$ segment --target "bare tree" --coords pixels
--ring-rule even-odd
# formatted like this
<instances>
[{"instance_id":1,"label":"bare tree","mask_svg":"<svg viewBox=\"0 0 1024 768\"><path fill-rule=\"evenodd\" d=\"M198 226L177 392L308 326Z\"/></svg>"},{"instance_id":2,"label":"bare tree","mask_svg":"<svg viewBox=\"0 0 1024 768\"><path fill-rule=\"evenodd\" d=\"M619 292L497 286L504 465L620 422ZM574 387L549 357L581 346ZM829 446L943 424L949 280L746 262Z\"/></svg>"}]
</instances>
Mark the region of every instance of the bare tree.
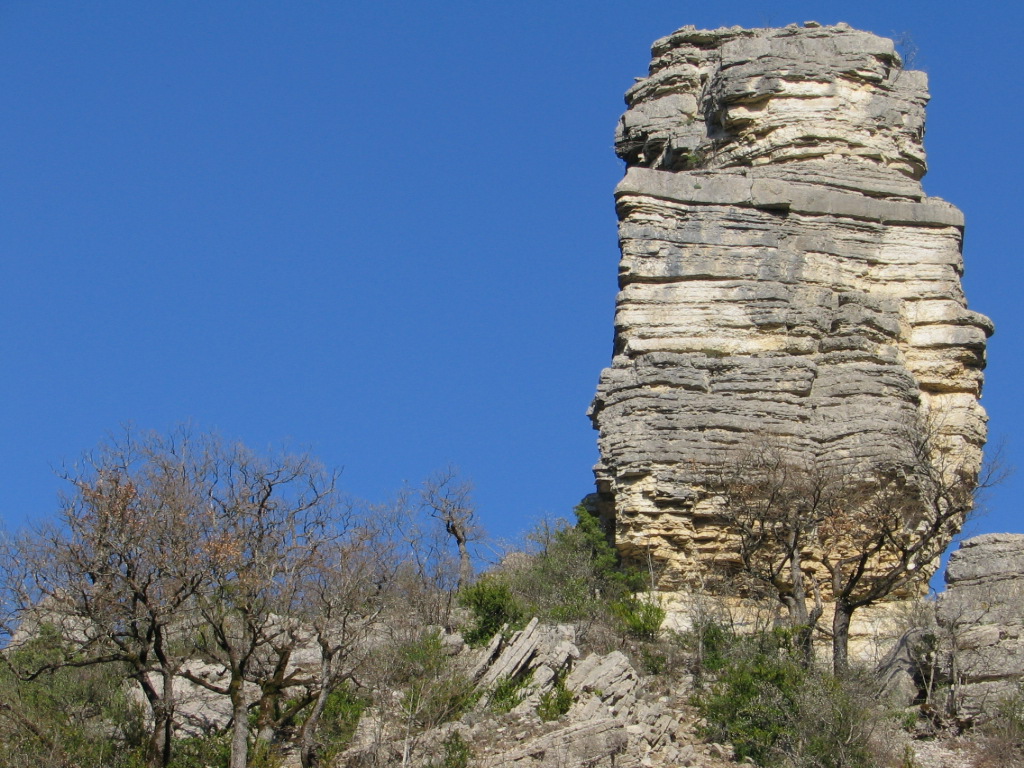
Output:
<instances>
[{"instance_id":1,"label":"bare tree","mask_svg":"<svg viewBox=\"0 0 1024 768\"><path fill-rule=\"evenodd\" d=\"M431 516L442 523L447 534L456 543L459 559L459 573L457 589L467 585L473 578L473 566L468 544L479 537L480 533L471 496L473 487L471 482L459 479L457 470L450 466L424 482L421 491L422 502L430 512Z\"/></svg>"},{"instance_id":2,"label":"bare tree","mask_svg":"<svg viewBox=\"0 0 1024 768\"><path fill-rule=\"evenodd\" d=\"M126 665L148 703L153 726L146 759L151 767L168 764L176 710L175 677L180 677L229 698L233 714L231 768L245 768L249 736L248 712L255 689L259 739L268 743L282 723L316 700L316 686L282 704L290 692L316 680L292 662L295 651L314 636L300 621L322 575L326 553L341 537L334 520L336 476L308 456L281 454L267 458L211 435L195 435L181 428L167 436L126 434L89 455L80 468L65 473L72 489L62 501L60 524L17 539L5 566L4 583L20 627L11 642L31 638L42 624L54 624L71 650L57 665L78 666L117 662ZM224 667L227 681L222 684L192 673L185 660L198 657Z\"/></svg>"},{"instance_id":3,"label":"bare tree","mask_svg":"<svg viewBox=\"0 0 1024 768\"><path fill-rule=\"evenodd\" d=\"M722 469L708 486L720 501L720 514L736 542L736 554L723 563L745 582L744 591L755 595L769 593L786 607L790 624L807 665L813 658L813 633L824 611L819 573L809 553L816 541L818 525L836 513L842 498L842 481L815 461L795 454L777 440L762 435L734 463Z\"/></svg>"},{"instance_id":4,"label":"bare tree","mask_svg":"<svg viewBox=\"0 0 1024 768\"><path fill-rule=\"evenodd\" d=\"M432 510L423 503L422 494L403 489L388 507L393 511L400 534L396 556L396 589L405 595L406 611L415 615L418 624L435 625L450 627L454 598L459 582L459 560L451 552L450 537L432 514Z\"/></svg>"},{"instance_id":5,"label":"bare tree","mask_svg":"<svg viewBox=\"0 0 1024 768\"><path fill-rule=\"evenodd\" d=\"M793 455L778 442L762 439L735 464L722 470L708 487L720 499L723 522L736 539L737 555L725 565L751 582L762 585L784 605L809 662L814 628L819 628L824 611L823 598L832 600L834 610L831 631L834 670L838 675L847 672L850 622L855 611L906 590L923 579L974 508L976 490L991 483L992 472L979 482L978 471L967 465L957 452L937 448L938 427L926 423L906 432L904 456L881 463L855 474L844 475Z\"/></svg>"},{"instance_id":6,"label":"bare tree","mask_svg":"<svg viewBox=\"0 0 1024 768\"><path fill-rule=\"evenodd\" d=\"M859 483L850 485L845 507L823 521L818 530L822 563L827 571L835 608L832 626L833 664L837 675L847 670L850 622L854 612L922 582L976 507L977 495L1001 480L1006 475L997 455L980 469L966 461L961 453L941 445L941 424L934 419L907 436L906 443L911 449L910 462L879 467Z\"/></svg>"},{"instance_id":7,"label":"bare tree","mask_svg":"<svg viewBox=\"0 0 1024 768\"><path fill-rule=\"evenodd\" d=\"M80 666L121 662L139 686L149 707L152 725L147 751L147 765L160 767L169 761L176 700L173 681L184 661L178 639L194 621L192 605L204 579L195 548L199 487L207 467L202 439L197 444L185 429L166 437L146 436L138 441L129 431L85 458L79 467L63 474L72 487L62 500L58 524L12 541L4 576L19 627L12 644L31 639L42 625L55 625L70 652L51 666ZM44 670L29 670L30 677Z\"/></svg>"},{"instance_id":8,"label":"bare tree","mask_svg":"<svg viewBox=\"0 0 1024 768\"><path fill-rule=\"evenodd\" d=\"M357 678L364 663L372 651L372 638L378 617L387 606L394 590L398 563L396 555L395 527L396 519L392 509L375 507L359 515L350 507L343 519L342 530L334 545L323 550L320 562L306 591L307 599L303 619L319 652L319 666L306 688L313 698L311 707L301 727L298 738L302 767L309 768L318 762L317 730L329 697L341 684Z\"/></svg>"},{"instance_id":9,"label":"bare tree","mask_svg":"<svg viewBox=\"0 0 1024 768\"><path fill-rule=\"evenodd\" d=\"M184 669L183 675L196 684L229 697L232 711L231 768L245 768L248 756L248 695L244 687L255 677L260 691L261 741L270 740L270 720L284 690L300 683L300 672L289 663L303 631L297 620L322 561L322 552L333 544L332 516L335 510L335 475L305 455L282 455L266 460L240 445L228 446L218 440L212 444L214 472L204 490L204 519L207 523L195 545L204 565L204 581L195 601L200 620L194 636L196 649L206 660L223 666L227 673L227 684L215 683ZM255 675L267 655L270 674Z\"/></svg>"}]
</instances>

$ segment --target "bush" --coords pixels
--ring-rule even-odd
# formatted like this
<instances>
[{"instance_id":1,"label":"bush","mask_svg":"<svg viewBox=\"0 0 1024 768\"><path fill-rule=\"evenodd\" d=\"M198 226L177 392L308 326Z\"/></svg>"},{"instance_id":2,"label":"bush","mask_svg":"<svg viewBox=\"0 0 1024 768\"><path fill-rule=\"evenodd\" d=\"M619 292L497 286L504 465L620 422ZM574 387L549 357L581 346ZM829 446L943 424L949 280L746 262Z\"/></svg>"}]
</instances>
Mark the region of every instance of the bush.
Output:
<instances>
[{"instance_id":1,"label":"bush","mask_svg":"<svg viewBox=\"0 0 1024 768\"><path fill-rule=\"evenodd\" d=\"M638 592L647 588L647 581L644 574L634 568L624 565L617 549L608 539L598 517L592 514L582 505L578 505L574 511L577 521L575 528L567 529L559 535L569 543L569 539L576 539L575 546L581 546L589 551L594 574L602 594L611 599Z\"/></svg>"},{"instance_id":2,"label":"bush","mask_svg":"<svg viewBox=\"0 0 1024 768\"><path fill-rule=\"evenodd\" d=\"M177 739L174 743L174 748L171 761L168 768L207 768L215 766L229 766L230 754L230 740L226 734L219 733L202 736Z\"/></svg>"},{"instance_id":3,"label":"bush","mask_svg":"<svg viewBox=\"0 0 1024 768\"><path fill-rule=\"evenodd\" d=\"M644 647L640 648L640 661L645 672L650 675L659 676L667 672L669 668L669 659L664 653Z\"/></svg>"},{"instance_id":4,"label":"bush","mask_svg":"<svg viewBox=\"0 0 1024 768\"><path fill-rule=\"evenodd\" d=\"M722 659L718 677L709 690L696 696L695 702L707 722L704 736L732 744L738 760L750 759L758 765L791 768L874 768L887 762L891 745L878 737L885 728L894 729L890 716L878 707L875 695L869 684L853 676L841 680L828 673L803 667L801 652L789 633L772 632L746 638L736 638L729 648L714 647L713 659ZM704 635L716 644L717 632Z\"/></svg>"},{"instance_id":5,"label":"bush","mask_svg":"<svg viewBox=\"0 0 1024 768\"><path fill-rule=\"evenodd\" d=\"M502 574L518 602L527 614L557 622L587 623L601 613L599 583L594 574L590 549L572 528L542 524L529 537L538 548L535 552L517 555L509 560L509 564Z\"/></svg>"},{"instance_id":6,"label":"bush","mask_svg":"<svg viewBox=\"0 0 1024 768\"><path fill-rule=\"evenodd\" d=\"M581 506L575 510L576 525L569 525L565 520L541 522L526 538L533 544L532 551L510 558L500 574L501 583L506 584L524 615L530 615L557 622L572 622L582 629L596 621L605 622L608 618L608 605L615 601L629 598L632 593L644 588L645 580L640 574L622 565L616 549L608 541L598 519Z\"/></svg>"},{"instance_id":7,"label":"bush","mask_svg":"<svg viewBox=\"0 0 1024 768\"><path fill-rule=\"evenodd\" d=\"M490 696L490 708L497 713L508 713L523 701L524 695L524 689L530 680L530 676L524 676L519 678L509 677L502 677L495 684Z\"/></svg>"},{"instance_id":8,"label":"bush","mask_svg":"<svg viewBox=\"0 0 1024 768\"><path fill-rule=\"evenodd\" d=\"M652 641L656 639L661 626L665 618L665 611L659 604L648 599L642 599L631 597L612 603L610 607L612 613L622 625L626 634L639 640Z\"/></svg>"},{"instance_id":9,"label":"bush","mask_svg":"<svg viewBox=\"0 0 1024 768\"><path fill-rule=\"evenodd\" d=\"M37 637L16 650L4 653L0 668L0 742L3 746L3 765L11 767L60 764L120 768L134 768L143 764L146 736L142 712L126 695L124 683L127 673L119 664L100 664L82 667L56 667L41 672L31 680L22 679L23 674L37 672L49 664L59 665L68 651L54 627L45 625L39 628Z\"/></svg>"},{"instance_id":10,"label":"bush","mask_svg":"<svg viewBox=\"0 0 1024 768\"><path fill-rule=\"evenodd\" d=\"M460 674L453 674L452 676L430 680L418 681L408 688L402 698L402 708L412 721L425 728L433 727L457 719L474 705L480 697L471 680Z\"/></svg>"},{"instance_id":11,"label":"bush","mask_svg":"<svg viewBox=\"0 0 1024 768\"><path fill-rule=\"evenodd\" d=\"M520 628L523 620L523 611L519 603L513 595L507 583L495 576L481 578L478 582L463 589L459 594L459 603L471 611L473 618L473 625L462 634L467 643L474 646L486 643L506 625L513 629Z\"/></svg>"},{"instance_id":12,"label":"bush","mask_svg":"<svg viewBox=\"0 0 1024 768\"><path fill-rule=\"evenodd\" d=\"M691 629L676 636L683 648L690 653L690 670L696 686L700 687L708 675L721 671L727 664L731 649L737 644L738 640L732 628L717 621L703 620L694 623Z\"/></svg>"},{"instance_id":13,"label":"bush","mask_svg":"<svg viewBox=\"0 0 1024 768\"><path fill-rule=\"evenodd\" d=\"M427 768L467 768L473 756L473 751L458 731L453 731L443 743L444 755L442 762L438 763L433 762L428 764Z\"/></svg>"},{"instance_id":14,"label":"bush","mask_svg":"<svg viewBox=\"0 0 1024 768\"><path fill-rule=\"evenodd\" d=\"M332 764L333 758L347 747L353 737L360 718L368 703L364 697L357 695L347 683L337 688L328 695L316 732L318 747L316 751L319 761L326 766Z\"/></svg>"},{"instance_id":15,"label":"bush","mask_svg":"<svg viewBox=\"0 0 1024 768\"><path fill-rule=\"evenodd\" d=\"M429 631L419 636L401 643L389 650L389 660L393 666L389 671L389 683L402 691L399 702L403 720L427 729L458 718L477 702L479 695L472 681L452 664L452 660L444 650L440 633Z\"/></svg>"},{"instance_id":16,"label":"bush","mask_svg":"<svg viewBox=\"0 0 1024 768\"><path fill-rule=\"evenodd\" d=\"M717 741L725 741L732 744L739 760L750 758L759 765L771 765L781 745L791 737L791 713L794 709L798 691L805 678L804 669L792 659L767 652L759 651L724 667L718 680L708 693L697 698L696 702L707 723L707 736Z\"/></svg>"},{"instance_id":17,"label":"bush","mask_svg":"<svg viewBox=\"0 0 1024 768\"><path fill-rule=\"evenodd\" d=\"M555 721L571 709L574 699L572 692L567 689L562 678L558 677L552 689L543 694L536 710L539 717L544 721Z\"/></svg>"},{"instance_id":18,"label":"bush","mask_svg":"<svg viewBox=\"0 0 1024 768\"><path fill-rule=\"evenodd\" d=\"M258 740L251 744L247 757L247 764L248 768L282 768L284 761L284 757L280 745L269 743L265 741ZM225 767L231 763L224 763Z\"/></svg>"}]
</instances>

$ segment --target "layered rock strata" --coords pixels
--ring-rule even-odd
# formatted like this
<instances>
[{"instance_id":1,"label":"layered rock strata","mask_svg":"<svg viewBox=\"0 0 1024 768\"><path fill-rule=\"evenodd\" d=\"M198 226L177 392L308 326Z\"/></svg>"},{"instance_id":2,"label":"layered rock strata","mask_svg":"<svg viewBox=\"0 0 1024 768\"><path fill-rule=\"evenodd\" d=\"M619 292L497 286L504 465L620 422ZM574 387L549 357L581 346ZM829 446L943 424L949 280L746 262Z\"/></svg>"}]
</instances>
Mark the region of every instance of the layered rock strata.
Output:
<instances>
[{"instance_id":1,"label":"layered rock strata","mask_svg":"<svg viewBox=\"0 0 1024 768\"><path fill-rule=\"evenodd\" d=\"M612 364L603 373L590 414L599 433L600 462L595 469L601 511L623 553L661 565L663 589L691 585L728 544L707 479L762 435L784 442L791 453L850 473L867 472L884 461L909 463L923 429L935 430L938 462L953 455L969 475L979 467L987 420L979 404L989 319L967 309L961 286L963 218L956 206L923 194L926 75L904 69L891 41L841 25L823 27L811 23L779 29L682 29L654 44L650 74L629 89L615 145L628 170L616 190L621 254Z\"/></svg>"},{"instance_id":2,"label":"layered rock strata","mask_svg":"<svg viewBox=\"0 0 1024 768\"><path fill-rule=\"evenodd\" d=\"M948 643L944 672L952 684L951 691L957 698L954 709L963 716L993 715L1003 701L1020 693L1021 682L1024 677L1024 534L986 534L967 540L951 555L946 574L947 590L941 596L936 618Z\"/></svg>"}]
</instances>

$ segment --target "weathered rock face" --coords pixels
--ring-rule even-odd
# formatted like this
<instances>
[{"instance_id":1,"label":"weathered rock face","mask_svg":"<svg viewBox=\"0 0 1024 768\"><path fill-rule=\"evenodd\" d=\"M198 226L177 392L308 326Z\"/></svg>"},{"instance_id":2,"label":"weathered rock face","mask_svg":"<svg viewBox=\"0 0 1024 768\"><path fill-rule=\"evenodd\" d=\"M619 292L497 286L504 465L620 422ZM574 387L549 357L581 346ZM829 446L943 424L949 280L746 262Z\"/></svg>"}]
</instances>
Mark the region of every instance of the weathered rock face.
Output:
<instances>
[{"instance_id":1,"label":"weathered rock face","mask_svg":"<svg viewBox=\"0 0 1024 768\"><path fill-rule=\"evenodd\" d=\"M986 534L967 540L951 555L946 574L947 590L940 598L937 614L938 624L948 633L950 646L946 674L954 683L957 710L965 715L993 714L1000 701L1017 693L1024 671L1024 534Z\"/></svg>"},{"instance_id":2,"label":"weathered rock face","mask_svg":"<svg viewBox=\"0 0 1024 768\"><path fill-rule=\"evenodd\" d=\"M924 195L920 182L926 168L923 145L926 75L902 69L891 41L841 25L825 27L809 24L802 28L700 31L688 26L654 44L650 74L629 89L615 144L628 169L616 192L621 249L613 363L603 373L591 411L602 457L595 470L603 518L614 521L617 544L626 555L644 555L666 566L663 589L691 584L728 543L706 489L708 472L729 462L758 434L785 442L790 450L845 472L865 472L882 461L910 461L911 444L927 420L938 431L940 449L968 468L980 466L986 417L979 403L989 319L967 309L960 283L963 218L957 207Z\"/></svg>"}]
</instances>

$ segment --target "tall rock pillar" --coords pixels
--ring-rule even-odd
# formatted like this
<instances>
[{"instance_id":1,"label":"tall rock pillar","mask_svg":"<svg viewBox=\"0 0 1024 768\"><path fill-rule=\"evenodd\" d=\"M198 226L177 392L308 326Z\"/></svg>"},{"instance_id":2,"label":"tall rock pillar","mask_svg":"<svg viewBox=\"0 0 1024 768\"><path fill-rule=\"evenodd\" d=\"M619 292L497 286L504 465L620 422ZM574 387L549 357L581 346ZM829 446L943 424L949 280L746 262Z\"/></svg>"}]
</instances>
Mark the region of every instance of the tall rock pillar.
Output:
<instances>
[{"instance_id":1,"label":"tall rock pillar","mask_svg":"<svg viewBox=\"0 0 1024 768\"><path fill-rule=\"evenodd\" d=\"M621 255L612 364L603 371L590 414L599 433L600 461L595 470L602 512L623 554L657 564L664 590L692 585L729 543L717 517L707 478L762 435L784 442L789 450L845 472L862 472L911 450L907 438L931 424L941 451L976 469L980 464L987 422L979 401L990 320L967 309L960 282L963 216L954 205L923 194L926 75L904 69L891 41L841 25L823 28L811 23L779 29L682 29L654 44L650 73L628 91L615 145L628 170L616 190Z\"/></svg>"}]
</instances>

